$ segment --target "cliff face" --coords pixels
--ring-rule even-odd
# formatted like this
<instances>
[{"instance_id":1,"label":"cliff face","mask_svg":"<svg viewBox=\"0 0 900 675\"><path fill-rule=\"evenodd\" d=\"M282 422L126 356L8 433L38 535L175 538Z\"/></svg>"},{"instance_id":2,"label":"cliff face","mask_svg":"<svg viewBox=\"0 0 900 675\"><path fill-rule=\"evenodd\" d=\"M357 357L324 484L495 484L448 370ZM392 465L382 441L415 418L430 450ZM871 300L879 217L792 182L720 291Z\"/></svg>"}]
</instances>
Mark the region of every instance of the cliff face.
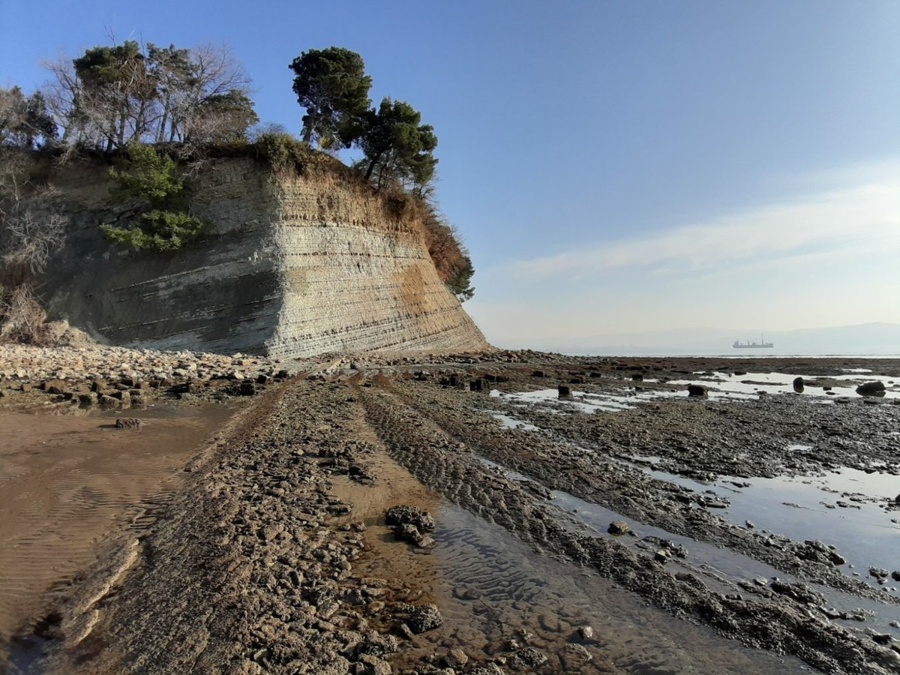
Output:
<instances>
[{"instance_id":1,"label":"cliff face","mask_svg":"<svg viewBox=\"0 0 900 675\"><path fill-rule=\"evenodd\" d=\"M72 219L66 246L51 266L43 293L52 318L64 318L105 342L142 347L256 353L279 357L305 357L323 353L381 350L412 352L460 352L487 348L483 336L438 276L417 227L363 187L328 175L275 175L250 159L216 160L197 177L193 205L195 214L214 225L214 234L200 244L174 254L135 252L105 242L97 226L128 216L128 209L110 203L106 173L101 167L69 168L51 180Z\"/></svg>"}]
</instances>

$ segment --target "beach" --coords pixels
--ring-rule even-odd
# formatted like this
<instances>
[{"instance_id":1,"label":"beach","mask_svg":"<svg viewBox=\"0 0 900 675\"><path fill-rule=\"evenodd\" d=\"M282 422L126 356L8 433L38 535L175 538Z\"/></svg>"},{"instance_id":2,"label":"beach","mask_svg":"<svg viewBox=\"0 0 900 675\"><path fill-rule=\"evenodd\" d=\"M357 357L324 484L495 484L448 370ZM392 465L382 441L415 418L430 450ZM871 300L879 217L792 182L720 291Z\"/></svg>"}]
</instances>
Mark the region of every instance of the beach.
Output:
<instances>
[{"instance_id":1,"label":"beach","mask_svg":"<svg viewBox=\"0 0 900 675\"><path fill-rule=\"evenodd\" d=\"M888 359L744 359L571 357L527 351L496 351L452 357L358 356L285 364L237 357L201 382L184 354L179 375L148 392L140 410L79 408L77 396L52 395L7 377L3 414L78 421L81 433L121 439L121 448L169 425L192 423L203 432L159 448L150 485L116 499L110 526L75 566L35 591L41 601L6 613L10 662L22 672L545 672L779 672L890 673L900 668L900 599L898 438L900 361ZM108 429L125 416L158 418L134 428ZM38 461L54 466L35 449L19 463L39 474ZM408 505L412 521L388 523L390 508ZM882 381L882 396L861 396L856 387Z\"/></svg>"}]
</instances>

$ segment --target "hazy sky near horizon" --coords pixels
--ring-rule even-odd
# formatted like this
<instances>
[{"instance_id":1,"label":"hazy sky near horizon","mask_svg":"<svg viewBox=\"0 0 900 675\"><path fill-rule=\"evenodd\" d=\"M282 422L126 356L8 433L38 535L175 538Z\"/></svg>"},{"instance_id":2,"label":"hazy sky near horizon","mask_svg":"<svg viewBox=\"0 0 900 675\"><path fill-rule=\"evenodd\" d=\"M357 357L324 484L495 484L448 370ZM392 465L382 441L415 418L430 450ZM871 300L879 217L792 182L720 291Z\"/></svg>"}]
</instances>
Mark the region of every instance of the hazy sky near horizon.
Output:
<instances>
[{"instance_id":1,"label":"hazy sky near horizon","mask_svg":"<svg viewBox=\"0 0 900 675\"><path fill-rule=\"evenodd\" d=\"M306 49L338 45L360 52L374 81L373 101L387 95L409 101L435 129L440 141L438 197L446 214L464 235L476 268L476 297L466 305L491 342L502 346L553 345L602 334L707 326L745 331L768 331L900 320L900 1L766 0L751 2L637 0L633 2L520 0L268 2L80 0L0 0L0 86L21 85L28 93L47 79L39 63L62 54L70 58L113 37L186 47L227 41L250 74L259 118L299 132L303 112L292 93L288 63Z\"/></svg>"}]
</instances>

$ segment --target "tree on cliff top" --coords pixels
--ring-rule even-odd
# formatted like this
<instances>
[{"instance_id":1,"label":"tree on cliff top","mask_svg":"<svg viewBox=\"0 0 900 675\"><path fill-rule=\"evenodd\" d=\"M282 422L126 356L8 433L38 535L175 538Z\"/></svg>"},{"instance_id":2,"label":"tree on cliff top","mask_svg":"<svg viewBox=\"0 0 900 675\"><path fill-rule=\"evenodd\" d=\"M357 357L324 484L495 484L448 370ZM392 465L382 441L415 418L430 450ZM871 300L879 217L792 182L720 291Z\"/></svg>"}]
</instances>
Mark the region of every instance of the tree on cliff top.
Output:
<instances>
[{"instance_id":1,"label":"tree on cliff top","mask_svg":"<svg viewBox=\"0 0 900 675\"><path fill-rule=\"evenodd\" d=\"M63 142L69 146L91 147L106 151L124 148L136 142L173 142L199 144L231 140L245 136L247 128L258 121L247 93L249 78L225 46L206 45L193 49L161 48L149 43L144 50L137 42L127 41L121 45L93 47L71 62L64 59L46 65L53 77L48 89L48 102L56 122L63 130Z\"/></svg>"},{"instance_id":2,"label":"tree on cliff top","mask_svg":"<svg viewBox=\"0 0 900 675\"><path fill-rule=\"evenodd\" d=\"M367 114L359 144L365 155L361 165L365 167L365 180L374 179L379 188L395 182L424 186L433 178L437 160L432 153L439 143L431 125L420 125L421 114L407 103L384 98L378 110L372 110Z\"/></svg>"},{"instance_id":3,"label":"tree on cliff top","mask_svg":"<svg viewBox=\"0 0 900 675\"><path fill-rule=\"evenodd\" d=\"M38 145L54 142L57 134L56 126L49 112L42 92L38 91L26 98L18 85L8 89L0 89L0 146L31 149Z\"/></svg>"},{"instance_id":4,"label":"tree on cliff top","mask_svg":"<svg viewBox=\"0 0 900 675\"><path fill-rule=\"evenodd\" d=\"M303 141L318 140L323 147L349 146L358 136L357 122L367 113L370 102L368 95L372 80L365 72L365 66L361 55L343 48L331 47L322 50L311 50L304 52L288 66L295 74L293 89L300 105L306 108L307 113L303 118Z\"/></svg>"}]
</instances>

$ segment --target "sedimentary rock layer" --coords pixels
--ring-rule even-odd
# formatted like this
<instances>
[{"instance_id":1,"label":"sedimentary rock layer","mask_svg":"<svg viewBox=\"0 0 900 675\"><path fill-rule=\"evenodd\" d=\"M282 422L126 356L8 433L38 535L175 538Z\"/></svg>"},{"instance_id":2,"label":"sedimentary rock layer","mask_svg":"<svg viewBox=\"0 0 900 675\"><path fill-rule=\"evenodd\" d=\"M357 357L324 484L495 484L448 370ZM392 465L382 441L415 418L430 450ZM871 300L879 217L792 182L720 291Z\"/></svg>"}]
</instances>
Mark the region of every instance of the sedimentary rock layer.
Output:
<instances>
[{"instance_id":1,"label":"sedimentary rock layer","mask_svg":"<svg viewBox=\"0 0 900 675\"><path fill-rule=\"evenodd\" d=\"M250 159L216 160L197 177L192 207L195 214L213 224L214 234L200 244L176 253L136 253L103 241L98 225L124 221L136 211L110 202L105 171L98 167L60 172L51 180L71 220L66 246L49 271L44 292L52 318L66 319L104 342L154 348L256 353L279 357L305 357L323 353L379 350L446 352L479 350L487 347L482 335L438 276L415 221L364 186L329 175L276 174Z\"/></svg>"}]
</instances>

